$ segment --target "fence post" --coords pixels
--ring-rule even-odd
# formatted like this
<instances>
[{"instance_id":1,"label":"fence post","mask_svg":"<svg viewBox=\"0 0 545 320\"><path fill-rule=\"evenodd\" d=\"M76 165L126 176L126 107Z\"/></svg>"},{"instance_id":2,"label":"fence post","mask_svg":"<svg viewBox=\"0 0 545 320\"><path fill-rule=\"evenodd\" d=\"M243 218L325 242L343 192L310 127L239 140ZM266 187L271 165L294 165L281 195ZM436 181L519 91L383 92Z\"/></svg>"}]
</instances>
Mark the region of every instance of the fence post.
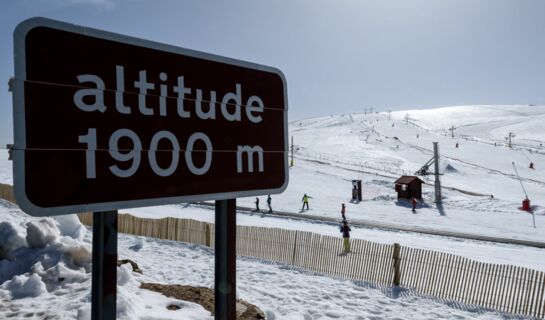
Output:
<instances>
[{"instance_id":1,"label":"fence post","mask_svg":"<svg viewBox=\"0 0 545 320\"><path fill-rule=\"evenodd\" d=\"M394 270L393 285L398 286L400 285L400 275L401 277L400 268L400 244L394 242L393 247L394 245L393 252L393 258L394 262L393 264Z\"/></svg>"},{"instance_id":2,"label":"fence post","mask_svg":"<svg viewBox=\"0 0 545 320\"><path fill-rule=\"evenodd\" d=\"M211 235L210 224L208 223L206 223L206 231L205 229L206 235L206 246L210 248L211 246Z\"/></svg>"},{"instance_id":3,"label":"fence post","mask_svg":"<svg viewBox=\"0 0 545 320\"><path fill-rule=\"evenodd\" d=\"M295 236L293 249L292 260L292 266L295 266L296 251L297 245L297 240L298 232L297 229L295 232Z\"/></svg>"}]
</instances>

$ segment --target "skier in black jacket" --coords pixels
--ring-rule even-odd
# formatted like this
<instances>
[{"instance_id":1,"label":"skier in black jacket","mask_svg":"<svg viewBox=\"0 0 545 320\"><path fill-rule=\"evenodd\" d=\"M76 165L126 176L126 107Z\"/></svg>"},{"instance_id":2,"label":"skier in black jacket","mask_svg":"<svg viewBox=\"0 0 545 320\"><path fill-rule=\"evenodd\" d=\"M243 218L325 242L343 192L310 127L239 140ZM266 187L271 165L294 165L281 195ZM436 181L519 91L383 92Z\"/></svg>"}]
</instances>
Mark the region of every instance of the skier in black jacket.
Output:
<instances>
[{"instance_id":1,"label":"skier in black jacket","mask_svg":"<svg viewBox=\"0 0 545 320\"><path fill-rule=\"evenodd\" d=\"M343 234L343 238L344 252L345 254L350 252L350 239L349 241L350 236L349 232L351 231L350 226L349 228L347 220L343 220L343 224L340 228L340 232Z\"/></svg>"}]
</instances>

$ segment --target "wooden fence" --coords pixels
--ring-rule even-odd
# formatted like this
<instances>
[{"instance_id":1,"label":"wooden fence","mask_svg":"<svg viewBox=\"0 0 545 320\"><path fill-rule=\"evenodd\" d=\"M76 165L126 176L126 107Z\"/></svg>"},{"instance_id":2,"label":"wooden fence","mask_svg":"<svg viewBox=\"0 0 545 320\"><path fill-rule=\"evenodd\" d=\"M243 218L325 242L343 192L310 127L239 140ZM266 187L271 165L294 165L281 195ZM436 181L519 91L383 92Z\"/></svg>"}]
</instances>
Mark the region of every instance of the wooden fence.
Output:
<instances>
[{"instance_id":1,"label":"wooden fence","mask_svg":"<svg viewBox=\"0 0 545 320\"><path fill-rule=\"evenodd\" d=\"M359 239L351 239L351 254L342 255L342 239L308 232L269 228L245 226L237 226L237 255L265 259L279 262L312 272L322 273L334 277L365 281L387 286L396 285L414 290L421 293L442 299L489 308L510 313L545 318L545 273L521 267L480 262L456 255L427 250L376 243ZM135 217L128 214L118 214L118 231L124 233L173 240L214 247L214 224L186 219L171 218L153 219ZM0 197L14 202L11 186L0 184ZM84 213L78 215L83 224L92 225L92 214Z\"/></svg>"},{"instance_id":2,"label":"wooden fence","mask_svg":"<svg viewBox=\"0 0 545 320\"><path fill-rule=\"evenodd\" d=\"M16 203L13 191L13 187L10 185L0 183L0 198L8 201L12 203Z\"/></svg>"},{"instance_id":3,"label":"wooden fence","mask_svg":"<svg viewBox=\"0 0 545 320\"><path fill-rule=\"evenodd\" d=\"M387 286L396 285L414 290L424 294L442 299L489 308L510 313L534 316L541 318L545 318L545 273L521 267L493 264L476 261L456 255L427 250L376 243L360 239L351 239L351 253L346 255L342 254L342 239L308 232L271 228L244 226L237 226L237 255L276 261L305 270L340 278L365 281ZM214 224L191 220L174 218L152 219L140 218L121 213L118 220L120 232L199 244L214 248ZM78 214L84 224L92 225L92 216L88 214Z\"/></svg>"}]
</instances>

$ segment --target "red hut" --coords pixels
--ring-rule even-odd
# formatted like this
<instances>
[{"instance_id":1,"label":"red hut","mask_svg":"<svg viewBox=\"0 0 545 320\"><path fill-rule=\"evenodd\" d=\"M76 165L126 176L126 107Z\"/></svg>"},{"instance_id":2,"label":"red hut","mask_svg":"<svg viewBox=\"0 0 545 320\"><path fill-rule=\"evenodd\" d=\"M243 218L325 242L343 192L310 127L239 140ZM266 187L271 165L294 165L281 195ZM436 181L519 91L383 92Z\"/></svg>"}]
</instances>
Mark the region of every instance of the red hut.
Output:
<instances>
[{"instance_id":1,"label":"red hut","mask_svg":"<svg viewBox=\"0 0 545 320\"><path fill-rule=\"evenodd\" d=\"M415 176L402 176L395 181L395 190L398 195L398 199L412 199L410 198L422 199L422 185L423 181Z\"/></svg>"}]
</instances>

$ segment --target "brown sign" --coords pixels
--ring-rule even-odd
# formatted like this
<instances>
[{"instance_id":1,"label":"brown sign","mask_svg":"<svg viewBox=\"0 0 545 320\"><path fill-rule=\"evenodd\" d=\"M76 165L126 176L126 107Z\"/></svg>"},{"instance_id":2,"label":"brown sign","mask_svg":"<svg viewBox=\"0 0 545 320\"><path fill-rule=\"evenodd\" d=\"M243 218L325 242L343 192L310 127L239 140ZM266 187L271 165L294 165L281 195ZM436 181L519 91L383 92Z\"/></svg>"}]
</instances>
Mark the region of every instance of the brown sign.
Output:
<instances>
[{"instance_id":1,"label":"brown sign","mask_svg":"<svg viewBox=\"0 0 545 320\"><path fill-rule=\"evenodd\" d=\"M15 191L18 203L30 214L41 216L83 211L97 211L200 200L223 199L283 192L287 185L287 103L286 84L282 73L277 69L41 18L34 18L20 23L14 34L15 60L14 114L15 128L14 165Z\"/></svg>"}]
</instances>

